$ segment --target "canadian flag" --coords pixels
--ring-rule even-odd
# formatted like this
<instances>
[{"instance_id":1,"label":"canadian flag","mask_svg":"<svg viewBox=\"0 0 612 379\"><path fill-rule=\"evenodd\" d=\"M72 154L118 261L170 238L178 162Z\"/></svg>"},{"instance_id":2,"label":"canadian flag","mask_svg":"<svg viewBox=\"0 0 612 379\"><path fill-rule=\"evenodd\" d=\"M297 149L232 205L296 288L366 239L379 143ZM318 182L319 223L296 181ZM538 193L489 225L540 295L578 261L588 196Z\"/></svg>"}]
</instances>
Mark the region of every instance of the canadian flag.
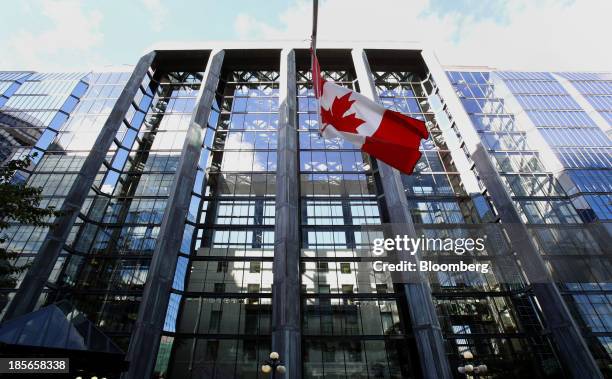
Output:
<instances>
[{"instance_id":1,"label":"canadian flag","mask_svg":"<svg viewBox=\"0 0 612 379\"><path fill-rule=\"evenodd\" d=\"M324 80L321 78L319 65L316 55L312 54L313 72L314 84L315 96L319 99L320 107L321 125L320 130L323 137L328 139L340 137L359 147L363 151L406 174L411 174L421 155L419 148L421 139L428 139L428 132L424 122L397 112L389 110L359 93Z\"/></svg>"}]
</instances>

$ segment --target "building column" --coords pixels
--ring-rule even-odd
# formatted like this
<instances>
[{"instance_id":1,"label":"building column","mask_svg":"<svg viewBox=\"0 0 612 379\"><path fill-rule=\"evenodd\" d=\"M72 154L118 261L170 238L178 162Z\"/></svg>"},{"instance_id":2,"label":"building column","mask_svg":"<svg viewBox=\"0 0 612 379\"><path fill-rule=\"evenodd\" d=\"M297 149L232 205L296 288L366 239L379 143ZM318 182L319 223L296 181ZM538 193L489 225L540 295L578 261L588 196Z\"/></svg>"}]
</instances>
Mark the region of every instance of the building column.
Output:
<instances>
[{"instance_id":1,"label":"building column","mask_svg":"<svg viewBox=\"0 0 612 379\"><path fill-rule=\"evenodd\" d=\"M279 112L276 183L275 214L275 238L273 268L272 307L272 350L278 352L287 369L285 377L293 379L301 379L301 316L300 255L299 180L296 87L296 75L295 52L291 49L282 49L281 54L279 99L280 103Z\"/></svg>"},{"instance_id":2,"label":"building column","mask_svg":"<svg viewBox=\"0 0 612 379\"><path fill-rule=\"evenodd\" d=\"M462 137L467 151L470 155L480 178L484 184L499 215L514 252L539 304L545 319L546 327L550 332L558 350L561 361L574 378L599 379L603 377L581 334L579 329L552 278L525 225L522 221L517 209L490 157L469 117L456 94L448 78L432 52L423 50L422 56L434 80L440 91L440 95L447 106Z\"/></svg>"},{"instance_id":3,"label":"building column","mask_svg":"<svg viewBox=\"0 0 612 379\"><path fill-rule=\"evenodd\" d=\"M436 312L427 278L422 273L412 273L413 277L404 285L407 303L409 308L412 327L418 350L423 378L439 379L444 378L453 378L446 355L443 336ZM380 177L383 187L385 200L392 228L393 234L406 235L411 238L416 238L417 234L412 219L399 172L381 161L377 161ZM352 49L352 56L360 88L362 94L374 100L379 102L367 57L363 49ZM409 259L416 259L416 257L405 257Z\"/></svg>"},{"instance_id":4,"label":"building column","mask_svg":"<svg viewBox=\"0 0 612 379\"><path fill-rule=\"evenodd\" d=\"M144 78L155 59L156 53L153 51L141 57L102 128L90 152L85 160L63 203L60 210L62 214L56 218L24 279L19 288L15 297L8 307L4 320L8 320L33 311L73 226L90 191L95 179L131 104L139 89Z\"/></svg>"},{"instance_id":5,"label":"building column","mask_svg":"<svg viewBox=\"0 0 612 379\"><path fill-rule=\"evenodd\" d=\"M151 261L137 319L135 323L126 359L130 362L129 371L122 376L131 379L151 377L155 364L163 326L165 319L178 256L182 240L193 187L195 183L198 163L212 105L215 97L224 56L224 50L213 50L210 55L197 97L195 110L191 118L181 153L180 159L162 221L154 252Z\"/></svg>"}]
</instances>

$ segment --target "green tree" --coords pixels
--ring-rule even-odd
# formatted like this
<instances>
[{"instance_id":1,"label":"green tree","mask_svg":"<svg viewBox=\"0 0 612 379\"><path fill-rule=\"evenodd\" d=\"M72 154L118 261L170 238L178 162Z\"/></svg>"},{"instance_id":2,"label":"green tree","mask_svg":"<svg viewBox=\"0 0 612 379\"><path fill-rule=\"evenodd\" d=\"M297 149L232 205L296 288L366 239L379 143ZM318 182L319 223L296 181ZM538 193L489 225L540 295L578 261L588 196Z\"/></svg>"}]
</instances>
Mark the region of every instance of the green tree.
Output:
<instances>
[{"instance_id":1,"label":"green tree","mask_svg":"<svg viewBox=\"0 0 612 379\"><path fill-rule=\"evenodd\" d=\"M16 266L15 261L19 254L7 249L5 244L7 240L6 229L14 222L36 226L48 226L51 216L57 216L61 213L50 206L46 207L40 207L42 188L29 187L22 181L16 180L16 174L21 170L28 169L36 153L21 159L12 160L0 168L0 288L13 288L16 284L18 275L28 269L29 265ZM7 300L0 294L0 311Z\"/></svg>"}]
</instances>

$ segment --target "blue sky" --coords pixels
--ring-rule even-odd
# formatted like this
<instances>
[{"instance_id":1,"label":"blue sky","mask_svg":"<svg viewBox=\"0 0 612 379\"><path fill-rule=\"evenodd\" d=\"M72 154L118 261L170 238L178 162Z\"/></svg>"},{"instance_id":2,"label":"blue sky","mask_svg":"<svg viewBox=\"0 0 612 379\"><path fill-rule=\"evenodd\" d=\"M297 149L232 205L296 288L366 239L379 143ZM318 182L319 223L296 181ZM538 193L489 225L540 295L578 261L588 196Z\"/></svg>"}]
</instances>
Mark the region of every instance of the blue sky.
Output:
<instances>
[{"instance_id":1,"label":"blue sky","mask_svg":"<svg viewBox=\"0 0 612 379\"><path fill-rule=\"evenodd\" d=\"M486 65L509 69L547 69L612 71L612 51L601 46L609 46L608 36L612 35L612 28L608 19L612 13L612 0L490 0L320 0L320 40L368 40L421 41L435 50L442 63L449 65ZM133 64L143 52L160 42L176 41L187 42L214 40L302 40L309 37L311 3L307 0L228 0L222 1L180 0L23 0L3 4L3 37L0 41L0 69L85 70L112 65Z\"/></svg>"},{"instance_id":2,"label":"blue sky","mask_svg":"<svg viewBox=\"0 0 612 379\"><path fill-rule=\"evenodd\" d=\"M39 36L54 30L57 24L69 23L76 18L87 20L85 27L90 32L78 37L79 27L65 33L75 32L74 39L87 38L86 43L92 48L64 48L60 46L44 55L51 57L53 66L78 67L99 60L100 65L134 63L143 51L157 42L168 40L172 41L229 40L238 39L231 24L237 8L258 18L266 17L266 12L273 12L286 6L287 2L280 0L252 1L248 0L214 1L190 0L154 1L126 0L88 0L82 1L42 0L14 1L12 6L3 5L3 29L9 32L4 35L5 42L13 40L18 44L21 37L25 41L29 41L29 37ZM70 9L71 14L63 18L51 16L54 9ZM0 57L6 54L6 60L11 61L10 53L3 48ZM0 59L0 69L4 68L5 59ZM80 57L87 61L78 63ZM33 45L32 50L41 46ZM271 22L279 19L272 17ZM94 38L99 34L102 38ZM31 63L38 64L32 59Z\"/></svg>"}]
</instances>

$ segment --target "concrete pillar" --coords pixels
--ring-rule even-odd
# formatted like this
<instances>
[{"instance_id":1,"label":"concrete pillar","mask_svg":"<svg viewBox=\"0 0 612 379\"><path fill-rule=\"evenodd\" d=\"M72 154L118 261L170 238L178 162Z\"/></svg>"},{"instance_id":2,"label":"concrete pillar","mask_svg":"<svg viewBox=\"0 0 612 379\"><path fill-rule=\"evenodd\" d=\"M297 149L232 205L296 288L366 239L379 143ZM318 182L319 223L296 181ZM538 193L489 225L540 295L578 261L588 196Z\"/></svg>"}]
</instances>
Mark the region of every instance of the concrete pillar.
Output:
<instances>
[{"instance_id":1,"label":"concrete pillar","mask_svg":"<svg viewBox=\"0 0 612 379\"><path fill-rule=\"evenodd\" d=\"M39 251L19 288L15 297L8 308L4 319L7 320L33 311L72 228L87 197L108 151L143 80L156 55L154 51L141 57L107 119L102 128L92 148L71 187L61 207L62 215L57 218L53 226L49 231Z\"/></svg>"},{"instance_id":2,"label":"concrete pillar","mask_svg":"<svg viewBox=\"0 0 612 379\"><path fill-rule=\"evenodd\" d=\"M453 378L445 352L443 335L440 327L427 278L422 273L412 273L413 278L406 281L405 290L410 314L413 333L416 341L421 365L423 378L439 379L444 378ZM379 172L383 187L385 200L390 220L393 234L406 235L413 239L417 237L415 229L399 172L381 161L377 161ZM362 94L378 102L378 98L366 54L362 49L353 49L352 54L354 64ZM414 256L402 256L402 259L411 260L417 260Z\"/></svg>"},{"instance_id":3,"label":"concrete pillar","mask_svg":"<svg viewBox=\"0 0 612 379\"><path fill-rule=\"evenodd\" d=\"M280 102L279 115L276 182L275 223L275 239L273 269L272 334L272 350L278 352L287 369L285 378L301 379L301 331L300 266L299 180L297 119L295 51L284 48L281 53L279 101Z\"/></svg>"},{"instance_id":4,"label":"concrete pillar","mask_svg":"<svg viewBox=\"0 0 612 379\"><path fill-rule=\"evenodd\" d=\"M432 52L423 50L422 56L439 90L440 94L455 122L477 171L487 190L503 224L505 230L525 276L530 284L537 299L545 319L547 329L549 330L557 347L561 361L573 378L592 379L603 377L581 334L548 270L516 208L514 203L485 148L482 144L474 126L452 87L451 83Z\"/></svg>"},{"instance_id":5,"label":"concrete pillar","mask_svg":"<svg viewBox=\"0 0 612 379\"><path fill-rule=\"evenodd\" d=\"M122 377L133 379L151 377L155 364L163 326L167 311L171 288L174 277L177 259L181 244L191 197L191 193L196 179L197 167L212 105L215 97L224 56L224 51L212 50L197 97L195 110L190 121L177 169L153 254L136 322L133 331L126 359L130 362L129 371Z\"/></svg>"}]
</instances>

